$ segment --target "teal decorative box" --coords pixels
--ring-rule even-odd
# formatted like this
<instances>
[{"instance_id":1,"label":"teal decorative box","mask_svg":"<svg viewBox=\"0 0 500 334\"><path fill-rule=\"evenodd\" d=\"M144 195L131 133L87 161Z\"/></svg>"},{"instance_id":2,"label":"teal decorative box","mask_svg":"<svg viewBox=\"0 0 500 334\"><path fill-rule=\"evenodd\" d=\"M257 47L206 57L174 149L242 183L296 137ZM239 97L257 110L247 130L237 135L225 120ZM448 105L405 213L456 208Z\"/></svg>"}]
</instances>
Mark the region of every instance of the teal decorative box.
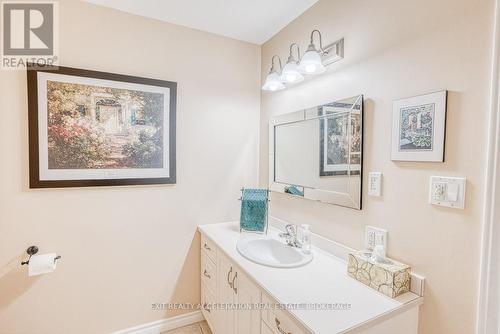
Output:
<instances>
[{"instance_id":1,"label":"teal decorative box","mask_svg":"<svg viewBox=\"0 0 500 334\"><path fill-rule=\"evenodd\" d=\"M392 298L394 298L406 292L410 291L411 268L408 265L391 260L388 260L388 263L381 263L372 261L365 253L351 253L348 257L348 274L355 279L372 288Z\"/></svg>"}]
</instances>

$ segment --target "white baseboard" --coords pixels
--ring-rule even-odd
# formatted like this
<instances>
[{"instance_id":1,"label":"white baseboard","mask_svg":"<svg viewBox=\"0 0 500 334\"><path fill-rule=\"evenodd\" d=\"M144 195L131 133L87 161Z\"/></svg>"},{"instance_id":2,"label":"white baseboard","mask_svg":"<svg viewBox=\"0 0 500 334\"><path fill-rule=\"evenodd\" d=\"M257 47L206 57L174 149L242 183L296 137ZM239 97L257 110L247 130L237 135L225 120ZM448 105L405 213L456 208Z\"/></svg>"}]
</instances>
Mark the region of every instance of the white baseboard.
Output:
<instances>
[{"instance_id":1,"label":"white baseboard","mask_svg":"<svg viewBox=\"0 0 500 334\"><path fill-rule=\"evenodd\" d=\"M159 334L165 331L171 330L198 322L203 321L204 318L200 310L168 318L152 322L136 326L121 330L111 333L112 334Z\"/></svg>"}]
</instances>

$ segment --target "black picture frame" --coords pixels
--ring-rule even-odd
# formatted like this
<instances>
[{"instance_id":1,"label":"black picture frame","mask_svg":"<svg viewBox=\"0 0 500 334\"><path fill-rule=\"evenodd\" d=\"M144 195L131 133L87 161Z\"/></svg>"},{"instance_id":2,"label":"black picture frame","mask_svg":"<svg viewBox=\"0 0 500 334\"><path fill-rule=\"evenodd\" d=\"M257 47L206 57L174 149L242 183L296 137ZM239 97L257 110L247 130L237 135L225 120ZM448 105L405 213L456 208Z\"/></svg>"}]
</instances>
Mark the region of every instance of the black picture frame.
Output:
<instances>
[{"instance_id":1,"label":"black picture frame","mask_svg":"<svg viewBox=\"0 0 500 334\"><path fill-rule=\"evenodd\" d=\"M176 82L147 78L104 72L67 67L58 66L57 68L35 68L27 70L28 109L29 131L29 188L54 188L77 187L114 186L137 185L176 184L176 118L177 86ZM169 177L135 178L83 179L79 180L40 180L39 124L38 119L39 108L38 103L38 72L48 72L55 74L74 76L107 80L168 88L169 90L169 145L168 149L169 163Z\"/></svg>"}]
</instances>

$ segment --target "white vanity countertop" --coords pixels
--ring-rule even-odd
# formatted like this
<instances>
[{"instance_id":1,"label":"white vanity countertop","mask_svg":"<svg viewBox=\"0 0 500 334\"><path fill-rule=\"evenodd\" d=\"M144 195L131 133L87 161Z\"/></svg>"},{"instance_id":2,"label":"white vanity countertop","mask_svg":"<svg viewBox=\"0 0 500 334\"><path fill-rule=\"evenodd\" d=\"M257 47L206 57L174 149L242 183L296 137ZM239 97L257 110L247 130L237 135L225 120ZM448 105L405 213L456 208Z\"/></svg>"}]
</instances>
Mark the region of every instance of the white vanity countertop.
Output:
<instances>
[{"instance_id":1,"label":"white vanity countertop","mask_svg":"<svg viewBox=\"0 0 500 334\"><path fill-rule=\"evenodd\" d=\"M344 303L350 304L350 309L326 310L288 310L295 318L313 333L320 334L352 333L389 318L394 315L423 303L423 298L410 292L393 299L379 293L348 276L345 262L321 249L313 247L314 259L307 265L297 268L272 268L257 264L248 260L239 254L236 247L240 235L238 222L204 225L198 226L200 232L210 239L231 259L259 285L280 303L321 303L325 304ZM270 226L268 236L276 235L280 231Z\"/></svg>"}]
</instances>

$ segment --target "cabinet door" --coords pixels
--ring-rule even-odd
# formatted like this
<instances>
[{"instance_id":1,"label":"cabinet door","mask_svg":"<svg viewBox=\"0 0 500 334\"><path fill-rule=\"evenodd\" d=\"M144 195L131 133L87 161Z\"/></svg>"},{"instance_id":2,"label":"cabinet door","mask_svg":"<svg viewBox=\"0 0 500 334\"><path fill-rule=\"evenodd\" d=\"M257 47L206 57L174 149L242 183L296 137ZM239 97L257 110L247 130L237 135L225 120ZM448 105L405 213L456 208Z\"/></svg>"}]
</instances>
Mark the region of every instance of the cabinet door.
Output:
<instances>
[{"instance_id":1,"label":"cabinet door","mask_svg":"<svg viewBox=\"0 0 500 334\"><path fill-rule=\"evenodd\" d=\"M233 287L239 306L239 308L236 313L236 333L241 334L259 334L261 329L261 323L260 310L257 305L261 303L261 291L242 271L237 270L235 276Z\"/></svg>"},{"instance_id":2,"label":"cabinet door","mask_svg":"<svg viewBox=\"0 0 500 334\"><path fill-rule=\"evenodd\" d=\"M220 252L217 257L217 302L219 306L215 313L217 332L216 334L233 334L238 333L236 330L236 311L232 307L236 302L232 283L235 278L236 273L236 269L230 260Z\"/></svg>"}]
</instances>

